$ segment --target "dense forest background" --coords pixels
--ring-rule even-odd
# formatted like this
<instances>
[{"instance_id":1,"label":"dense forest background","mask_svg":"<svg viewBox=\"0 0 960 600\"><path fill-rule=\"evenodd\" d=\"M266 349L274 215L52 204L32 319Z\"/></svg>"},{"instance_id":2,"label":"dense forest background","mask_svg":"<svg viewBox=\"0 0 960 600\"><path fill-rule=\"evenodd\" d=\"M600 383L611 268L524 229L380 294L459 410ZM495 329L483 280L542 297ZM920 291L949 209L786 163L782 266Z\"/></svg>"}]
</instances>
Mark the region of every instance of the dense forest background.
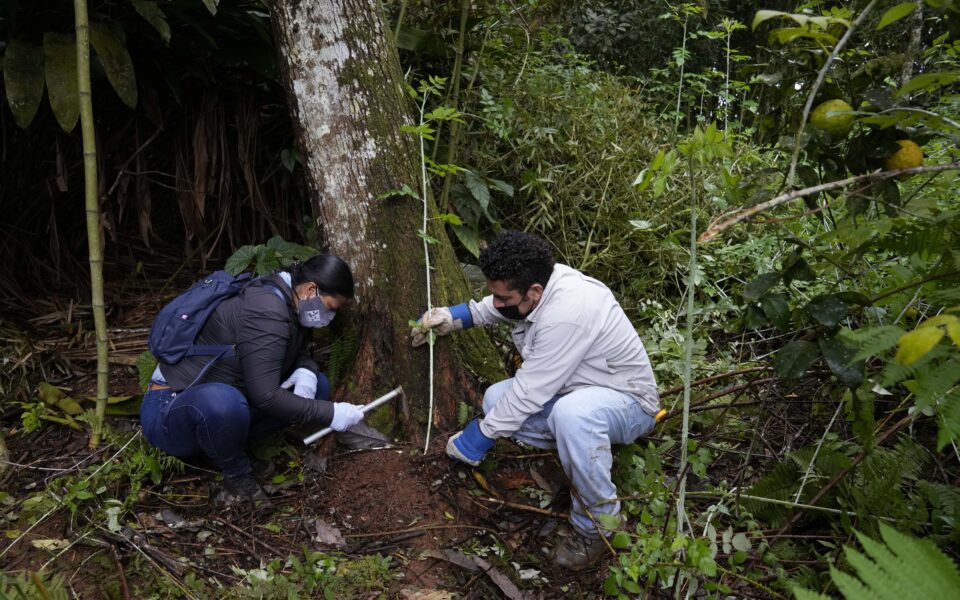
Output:
<instances>
[{"instance_id":1,"label":"dense forest background","mask_svg":"<svg viewBox=\"0 0 960 600\"><path fill-rule=\"evenodd\" d=\"M609 284L637 328L653 361L668 415L650 438L620 449L614 471L631 526L611 541L616 554L592 580L527 575L540 561L492 541L478 549L529 593L591 597L928 597L955 594L960 532L960 209L956 186L960 157L960 7L950 0L828 2L548 0L435 2L410 0L381 5L411 95L403 133L425 144L422 157L437 230L449 237L468 275L482 242L504 227L534 232L549 240L560 260ZM273 269L303 246L325 249L327 241L304 175L271 26L270 4L256 0L90 0L93 90L113 397L117 413L139 394L137 364L152 315L175 290L231 259L245 268ZM95 538L132 515L142 490L174 476L178 467L137 441L120 469L67 471L32 487L14 486L33 439L54 439L88 423L94 361L80 130L71 96L73 4L10 1L0 6L3 82L0 112L0 298L2 433L13 454L1 450L0 524L7 534L0 560L42 519L65 514L71 535ZM312 595L325 588L394 596L389 561L310 552L295 559L235 566L231 595ZM63 547L35 547L50 559L23 558L0 574L0 594L67 594L73 570L56 568ZM189 580L148 575L155 563L124 561L137 597L202 597L215 587L209 573ZM352 346L336 330L317 344L335 382L347 370ZM518 491L532 506L552 508L553 495L533 484ZM386 201L420 203L420 181L409 181ZM108 432L107 459L128 439L119 425ZM364 588L338 567L364 561ZM477 409L460 402L461 421Z\"/></svg>"}]
</instances>

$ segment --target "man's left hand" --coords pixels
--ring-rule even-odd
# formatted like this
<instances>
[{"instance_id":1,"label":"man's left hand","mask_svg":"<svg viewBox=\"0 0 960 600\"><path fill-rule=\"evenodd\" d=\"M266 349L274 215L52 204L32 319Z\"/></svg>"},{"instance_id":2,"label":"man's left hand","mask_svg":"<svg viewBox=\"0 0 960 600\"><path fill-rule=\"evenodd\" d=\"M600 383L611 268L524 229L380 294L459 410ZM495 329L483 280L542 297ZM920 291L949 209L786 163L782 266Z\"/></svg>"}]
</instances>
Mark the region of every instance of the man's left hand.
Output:
<instances>
[{"instance_id":1,"label":"man's left hand","mask_svg":"<svg viewBox=\"0 0 960 600\"><path fill-rule=\"evenodd\" d=\"M479 425L480 421L476 419L468 424L464 430L450 437L446 446L446 452L449 457L473 466L478 466L483 459L487 451L495 444L495 440L487 437L480 431Z\"/></svg>"}]
</instances>

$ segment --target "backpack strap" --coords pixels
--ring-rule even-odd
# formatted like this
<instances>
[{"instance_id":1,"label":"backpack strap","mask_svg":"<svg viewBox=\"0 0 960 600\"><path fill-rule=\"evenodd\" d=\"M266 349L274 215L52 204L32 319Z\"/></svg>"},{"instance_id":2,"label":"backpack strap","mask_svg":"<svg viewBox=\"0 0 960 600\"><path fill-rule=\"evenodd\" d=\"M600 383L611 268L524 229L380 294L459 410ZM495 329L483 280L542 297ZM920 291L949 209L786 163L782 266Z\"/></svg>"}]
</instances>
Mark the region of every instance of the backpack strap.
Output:
<instances>
[{"instance_id":1,"label":"backpack strap","mask_svg":"<svg viewBox=\"0 0 960 600\"><path fill-rule=\"evenodd\" d=\"M202 379L211 366L228 353L234 350L235 346L231 345L225 346L198 346L198 348L225 348L205 365L198 374L194 380L183 389L180 393L191 387Z\"/></svg>"},{"instance_id":2,"label":"backpack strap","mask_svg":"<svg viewBox=\"0 0 960 600\"><path fill-rule=\"evenodd\" d=\"M219 360L231 352L235 350L235 345L194 345L186 354L186 356L194 356L199 355L214 356L201 370L193 381L184 388L181 392L191 387L201 380L208 370ZM278 287L268 282L262 282L264 287L268 287L287 305L287 298Z\"/></svg>"}]
</instances>

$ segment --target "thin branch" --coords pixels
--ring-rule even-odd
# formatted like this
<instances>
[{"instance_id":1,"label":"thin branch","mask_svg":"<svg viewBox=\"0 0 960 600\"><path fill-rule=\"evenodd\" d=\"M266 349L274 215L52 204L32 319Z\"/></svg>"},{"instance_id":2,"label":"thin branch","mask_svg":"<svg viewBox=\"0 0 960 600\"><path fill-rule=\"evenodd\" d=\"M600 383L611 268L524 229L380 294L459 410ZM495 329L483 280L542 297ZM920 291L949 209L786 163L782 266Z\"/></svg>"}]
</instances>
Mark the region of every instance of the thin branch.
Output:
<instances>
[{"instance_id":1,"label":"thin branch","mask_svg":"<svg viewBox=\"0 0 960 600\"><path fill-rule=\"evenodd\" d=\"M941 120L945 123L957 129L960 129L960 123L957 122L949 118L928 110L918 108L906 107L896 107L880 111L875 114L883 114L893 112L913 112L933 117Z\"/></svg>"},{"instance_id":2,"label":"thin branch","mask_svg":"<svg viewBox=\"0 0 960 600\"><path fill-rule=\"evenodd\" d=\"M567 513L552 511L545 509L524 504L501 500L494 498L477 498L480 500L493 503L518 510L564 519L569 519L569 514Z\"/></svg>"},{"instance_id":3,"label":"thin branch","mask_svg":"<svg viewBox=\"0 0 960 600\"><path fill-rule=\"evenodd\" d=\"M846 467L837 472L830 481L813 496L809 502L809 506L815 506L847 475L867 457L868 453L865 449ZM907 415L895 424L889 429L876 441L875 446L879 446L914 419L911 415ZM798 512L794 512L780 530L777 535L784 533L790 529L796 522L802 513ZM807 509L810 507L802 507L801 508Z\"/></svg>"},{"instance_id":4,"label":"thin branch","mask_svg":"<svg viewBox=\"0 0 960 600\"><path fill-rule=\"evenodd\" d=\"M909 283L879 295L871 299L871 304L875 304L881 300L901 292L926 283L937 280L960 275L960 271L951 271L951 272L933 275Z\"/></svg>"},{"instance_id":5,"label":"thin branch","mask_svg":"<svg viewBox=\"0 0 960 600\"><path fill-rule=\"evenodd\" d=\"M711 401L730 394L735 393L754 386L772 382L777 379L772 377L770 378L756 379L745 383L729 386L700 399L695 402L690 404L691 408L698 407ZM667 412L662 419L663 420L671 418L679 414L676 410Z\"/></svg>"},{"instance_id":6,"label":"thin branch","mask_svg":"<svg viewBox=\"0 0 960 600\"><path fill-rule=\"evenodd\" d=\"M875 6L877 0L872 0L851 25L837 43L821 69L807 97L799 127L794 140L794 149L786 181L786 187L792 187L801 146L800 141L811 110L812 105L818 91L825 79L830 67L843 49L853 33Z\"/></svg>"},{"instance_id":7,"label":"thin branch","mask_svg":"<svg viewBox=\"0 0 960 600\"><path fill-rule=\"evenodd\" d=\"M764 365L757 367L751 367L706 377L695 381L691 383L691 387L698 387L701 385L719 380L759 371L768 370L772 368ZM667 390L661 393L661 397L675 394L683 391L685 386L681 385Z\"/></svg>"},{"instance_id":8,"label":"thin branch","mask_svg":"<svg viewBox=\"0 0 960 600\"><path fill-rule=\"evenodd\" d=\"M799 198L818 193L839 188L865 180L874 178L887 179L906 174L913 174L927 172L938 172L942 171L960 169L960 161L939 165L923 166L887 171L879 171L847 178L781 194L769 200L738 212L718 223L710 226L698 239L701 244L709 241L727 229L747 219L756 214Z\"/></svg>"},{"instance_id":9,"label":"thin branch","mask_svg":"<svg viewBox=\"0 0 960 600\"><path fill-rule=\"evenodd\" d=\"M799 502L804 488L813 470L813 467L823 443L830 432L843 406L843 402L838 402L837 408L833 416L827 426L817 445L809 463L806 468L799 487L795 497L794 502Z\"/></svg>"}]
</instances>

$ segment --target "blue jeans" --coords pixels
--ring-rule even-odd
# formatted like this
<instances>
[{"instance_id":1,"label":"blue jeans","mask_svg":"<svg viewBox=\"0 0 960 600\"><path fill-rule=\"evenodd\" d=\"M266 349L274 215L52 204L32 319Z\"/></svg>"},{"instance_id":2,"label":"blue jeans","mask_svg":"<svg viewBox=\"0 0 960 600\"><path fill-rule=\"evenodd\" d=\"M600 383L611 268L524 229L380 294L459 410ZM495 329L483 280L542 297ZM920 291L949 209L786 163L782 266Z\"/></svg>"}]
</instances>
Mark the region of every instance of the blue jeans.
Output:
<instances>
[{"instance_id":1,"label":"blue jeans","mask_svg":"<svg viewBox=\"0 0 960 600\"><path fill-rule=\"evenodd\" d=\"M224 476L233 478L251 474L251 466L246 450L248 442L286 427L289 423L268 415L250 404L240 390L225 383L204 383L195 385L180 393L169 389L150 391L145 394L140 411L141 423L147 440L154 446L172 456L183 458L205 455L218 465ZM330 392L330 382L324 374L318 373L316 399L328 400Z\"/></svg>"},{"instance_id":2,"label":"blue jeans","mask_svg":"<svg viewBox=\"0 0 960 600\"><path fill-rule=\"evenodd\" d=\"M599 514L618 515L621 507L611 478L612 458L611 445L629 443L652 430L656 420L644 411L638 402L627 394L603 387L586 387L550 400L540 412L530 416L512 437L518 441L541 449L557 449L563 469L572 486L571 498L572 504L570 520L573 526L590 536L596 536ZM484 396L483 409L488 414L513 383L513 379L507 379L489 387Z\"/></svg>"}]
</instances>

